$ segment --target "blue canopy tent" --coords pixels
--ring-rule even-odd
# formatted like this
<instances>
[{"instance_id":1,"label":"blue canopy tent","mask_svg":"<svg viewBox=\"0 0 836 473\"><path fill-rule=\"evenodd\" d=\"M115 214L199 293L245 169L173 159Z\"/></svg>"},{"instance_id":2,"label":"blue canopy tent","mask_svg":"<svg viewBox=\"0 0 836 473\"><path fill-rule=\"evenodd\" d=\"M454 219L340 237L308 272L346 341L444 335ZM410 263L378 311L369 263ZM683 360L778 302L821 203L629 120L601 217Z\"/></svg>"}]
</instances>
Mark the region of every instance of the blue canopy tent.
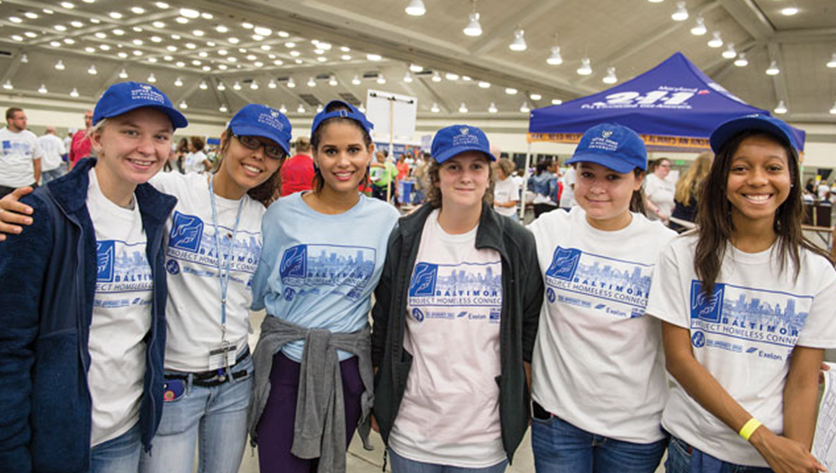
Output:
<instances>
[{"instance_id":1,"label":"blue canopy tent","mask_svg":"<svg viewBox=\"0 0 836 473\"><path fill-rule=\"evenodd\" d=\"M770 115L768 111L748 105L708 77L681 53L677 52L656 67L628 81L602 92L554 106L537 109L531 111L528 138L529 142L544 141L564 143L577 143L588 128L604 122L614 122L631 128L641 135L649 149L655 151L700 151L709 149L708 137L715 127L732 118L750 114ZM798 143L803 150L805 135L804 130L794 129Z\"/></svg>"}]
</instances>

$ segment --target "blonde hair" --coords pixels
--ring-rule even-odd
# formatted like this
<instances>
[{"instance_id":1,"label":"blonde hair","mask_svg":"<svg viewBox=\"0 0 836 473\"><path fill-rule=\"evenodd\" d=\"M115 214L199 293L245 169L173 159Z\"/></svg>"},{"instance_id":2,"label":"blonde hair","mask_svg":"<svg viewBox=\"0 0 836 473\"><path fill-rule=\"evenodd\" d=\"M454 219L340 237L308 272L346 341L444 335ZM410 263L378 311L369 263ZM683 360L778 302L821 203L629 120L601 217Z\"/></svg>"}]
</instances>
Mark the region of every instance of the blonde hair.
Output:
<instances>
[{"instance_id":1,"label":"blonde hair","mask_svg":"<svg viewBox=\"0 0 836 473\"><path fill-rule=\"evenodd\" d=\"M704 152L699 154L695 160L682 177L680 177L675 186L675 200L686 206L690 205L692 196L699 196L699 191L711 168L714 156L711 152Z\"/></svg>"}]
</instances>

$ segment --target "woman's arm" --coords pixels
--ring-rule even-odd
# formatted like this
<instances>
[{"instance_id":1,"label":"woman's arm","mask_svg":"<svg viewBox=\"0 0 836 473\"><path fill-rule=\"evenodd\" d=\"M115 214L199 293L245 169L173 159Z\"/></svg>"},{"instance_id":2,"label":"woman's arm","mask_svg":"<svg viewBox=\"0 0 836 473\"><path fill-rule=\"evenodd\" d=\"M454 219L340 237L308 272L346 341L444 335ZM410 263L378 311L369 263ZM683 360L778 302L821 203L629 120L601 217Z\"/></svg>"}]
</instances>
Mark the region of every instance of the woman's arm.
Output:
<instances>
[{"instance_id":1,"label":"woman's arm","mask_svg":"<svg viewBox=\"0 0 836 473\"><path fill-rule=\"evenodd\" d=\"M704 408L724 423L735 432L739 432L746 422L752 417L695 358L691 349L689 330L662 321L662 331L667 370L676 379L686 392ZM776 473L793 473L814 472L825 469L799 441L786 437L776 435L765 426L760 426L754 431L749 440ZM805 368L809 360L802 360L802 364ZM816 370L820 363L815 365Z\"/></svg>"},{"instance_id":2,"label":"woman's arm","mask_svg":"<svg viewBox=\"0 0 836 473\"><path fill-rule=\"evenodd\" d=\"M798 442L807 450L811 449L815 430L817 409L816 404L818 393L818 375L823 359L823 350L812 348L796 346L793 350L790 360L790 367L783 395L784 436Z\"/></svg>"}]
</instances>

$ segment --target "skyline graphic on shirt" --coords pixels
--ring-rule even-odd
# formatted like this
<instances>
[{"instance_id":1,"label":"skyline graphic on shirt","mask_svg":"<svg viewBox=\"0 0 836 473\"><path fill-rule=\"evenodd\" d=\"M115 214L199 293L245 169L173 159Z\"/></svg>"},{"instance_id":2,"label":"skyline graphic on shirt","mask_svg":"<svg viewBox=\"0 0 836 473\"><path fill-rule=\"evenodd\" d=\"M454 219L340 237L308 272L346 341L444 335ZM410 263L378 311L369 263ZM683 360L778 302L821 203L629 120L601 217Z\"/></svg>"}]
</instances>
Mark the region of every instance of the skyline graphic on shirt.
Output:
<instances>
[{"instance_id":1,"label":"skyline graphic on shirt","mask_svg":"<svg viewBox=\"0 0 836 473\"><path fill-rule=\"evenodd\" d=\"M691 285L690 302L691 327L706 332L756 342L791 347L795 346L799 333L803 329L814 297L777 291L773 291L721 283L716 283L710 297L705 294L700 281L693 280Z\"/></svg>"},{"instance_id":2,"label":"skyline graphic on shirt","mask_svg":"<svg viewBox=\"0 0 836 473\"><path fill-rule=\"evenodd\" d=\"M410 305L431 306L495 306L501 304L502 285L501 270L501 261L485 263L438 264L425 262L417 262L410 283L408 294L410 301Z\"/></svg>"},{"instance_id":3,"label":"skyline graphic on shirt","mask_svg":"<svg viewBox=\"0 0 836 473\"><path fill-rule=\"evenodd\" d=\"M315 244L313 245L297 245L286 249L282 256L279 268L279 274L282 284L295 287L314 286L342 286L350 289L345 296L350 299L355 300L360 297L363 289L367 287L374 274L376 261L376 249L368 247Z\"/></svg>"},{"instance_id":4,"label":"skyline graphic on shirt","mask_svg":"<svg viewBox=\"0 0 836 473\"><path fill-rule=\"evenodd\" d=\"M152 299L151 292L153 288L153 276L145 252L146 246L144 242L131 244L118 240L98 240L97 245L97 278L93 305L97 308L116 309L149 304Z\"/></svg>"},{"instance_id":5,"label":"skyline graphic on shirt","mask_svg":"<svg viewBox=\"0 0 836 473\"><path fill-rule=\"evenodd\" d=\"M166 257L210 267L217 271L217 246L215 241L214 226L205 224L199 217L175 211L172 218L172 227L169 233L169 239ZM239 228L234 245L233 252L234 258L232 266L233 271L239 271L251 274L255 272L262 250L262 243L260 237L260 233L248 232ZM229 239L232 235L234 229L219 225L221 233L220 245L223 257L221 259L225 264L229 249ZM216 274L207 274L212 277Z\"/></svg>"}]
</instances>

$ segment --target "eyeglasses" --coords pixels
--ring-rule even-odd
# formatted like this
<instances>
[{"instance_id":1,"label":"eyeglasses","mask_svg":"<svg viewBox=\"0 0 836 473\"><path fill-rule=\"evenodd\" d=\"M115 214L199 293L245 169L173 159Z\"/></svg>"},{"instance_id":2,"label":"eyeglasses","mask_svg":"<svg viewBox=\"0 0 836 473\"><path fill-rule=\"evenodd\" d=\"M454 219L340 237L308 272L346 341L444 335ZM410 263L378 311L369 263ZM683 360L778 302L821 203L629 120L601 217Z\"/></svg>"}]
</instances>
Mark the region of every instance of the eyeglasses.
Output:
<instances>
[{"instance_id":1,"label":"eyeglasses","mask_svg":"<svg viewBox=\"0 0 836 473\"><path fill-rule=\"evenodd\" d=\"M234 135L242 145L251 150L256 150L263 146L264 148L264 154L269 158L277 160L281 160L285 158L285 151L279 146L265 143L255 137L251 136Z\"/></svg>"}]
</instances>

